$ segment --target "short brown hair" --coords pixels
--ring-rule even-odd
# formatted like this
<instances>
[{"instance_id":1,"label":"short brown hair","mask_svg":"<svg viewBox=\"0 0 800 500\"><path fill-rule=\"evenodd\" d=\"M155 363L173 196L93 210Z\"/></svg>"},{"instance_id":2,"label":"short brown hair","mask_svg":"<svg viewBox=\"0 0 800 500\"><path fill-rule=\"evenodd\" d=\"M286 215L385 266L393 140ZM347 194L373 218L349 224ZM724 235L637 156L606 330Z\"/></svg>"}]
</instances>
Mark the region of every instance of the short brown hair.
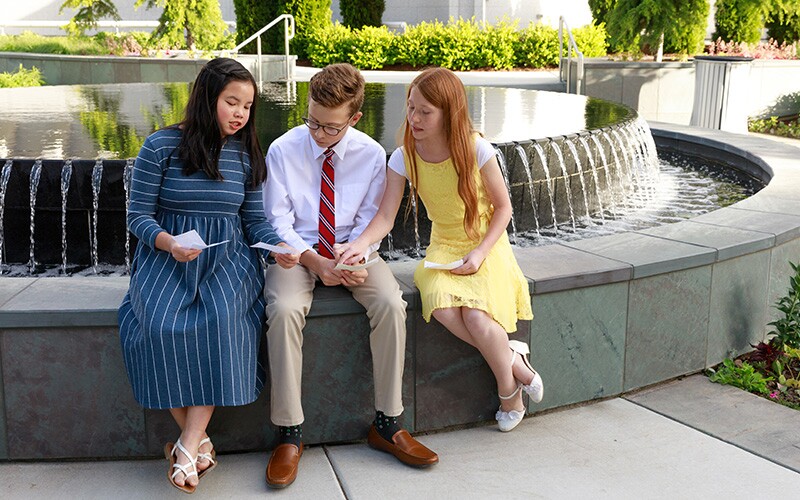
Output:
<instances>
[{"instance_id":1,"label":"short brown hair","mask_svg":"<svg viewBox=\"0 0 800 500\"><path fill-rule=\"evenodd\" d=\"M309 84L309 96L317 103L327 108L337 108L349 102L350 111L352 115L360 110L364 100L364 79L359 70L347 63L339 63L326 66L311 77Z\"/></svg>"}]
</instances>

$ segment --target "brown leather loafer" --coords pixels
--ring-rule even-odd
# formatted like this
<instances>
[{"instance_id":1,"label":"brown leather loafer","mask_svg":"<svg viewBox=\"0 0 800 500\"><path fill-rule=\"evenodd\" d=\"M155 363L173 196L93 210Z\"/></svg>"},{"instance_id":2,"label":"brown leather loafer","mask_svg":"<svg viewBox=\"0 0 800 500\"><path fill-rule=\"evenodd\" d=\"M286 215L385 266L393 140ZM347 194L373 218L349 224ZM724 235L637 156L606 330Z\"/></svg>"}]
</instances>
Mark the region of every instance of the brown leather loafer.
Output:
<instances>
[{"instance_id":1,"label":"brown leather loafer","mask_svg":"<svg viewBox=\"0 0 800 500\"><path fill-rule=\"evenodd\" d=\"M378 432L374 425L371 425L368 435L368 444L373 448L392 454L400 461L410 466L422 468L438 463L439 460L438 455L414 439L407 431L402 429L396 432L392 437L392 442L385 440Z\"/></svg>"},{"instance_id":2,"label":"brown leather loafer","mask_svg":"<svg viewBox=\"0 0 800 500\"><path fill-rule=\"evenodd\" d=\"M274 450L270 458L266 471L266 481L269 487L278 489L287 487L295 481L297 474L299 460L304 448L302 442L299 448L293 444L284 443L277 446Z\"/></svg>"}]
</instances>

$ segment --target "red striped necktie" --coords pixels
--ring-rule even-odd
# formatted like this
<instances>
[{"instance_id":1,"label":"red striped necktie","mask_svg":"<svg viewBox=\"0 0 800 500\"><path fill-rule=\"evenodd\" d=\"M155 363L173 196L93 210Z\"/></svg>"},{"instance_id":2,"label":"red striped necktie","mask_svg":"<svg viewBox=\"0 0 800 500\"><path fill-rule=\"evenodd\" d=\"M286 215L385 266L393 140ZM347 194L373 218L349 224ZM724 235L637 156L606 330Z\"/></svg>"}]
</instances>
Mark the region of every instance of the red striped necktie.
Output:
<instances>
[{"instance_id":1,"label":"red striped necktie","mask_svg":"<svg viewBox=\"0 0 800 500\"><path fill-rule=\"evenodd\" d=\"M332 158L334 151L329 148L325 150L322 170L320 194L319 225L319 239L318 252L321 256L334 259L333 247L335 240L335 207L334 184L334 168Z\"/></svg>"}]
</instances>

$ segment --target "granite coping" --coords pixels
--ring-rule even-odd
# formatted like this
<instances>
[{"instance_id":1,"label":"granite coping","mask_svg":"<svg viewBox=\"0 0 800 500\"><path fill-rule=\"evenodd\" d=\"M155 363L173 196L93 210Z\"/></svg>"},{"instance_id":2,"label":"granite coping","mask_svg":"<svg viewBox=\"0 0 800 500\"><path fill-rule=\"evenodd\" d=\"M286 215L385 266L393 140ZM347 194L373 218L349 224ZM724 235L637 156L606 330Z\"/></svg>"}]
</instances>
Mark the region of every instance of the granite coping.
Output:
<instances>
[{"instance_id":1,"label":"granite coping","mask_svg":"<svg viewBox=\"0 0 800 500\"><path fill-rule=\"evenodd\" d=\"M693 219L672 224L641 230L636 232L669 240L681 242L714 249L716 253L715 261L722 261L773 247L776 239L775 235L768 232L747 230L703 223Z\"/></svg>"},{"instance_id":2,"label":"granite coping","mask_svg":"<svg viewBox=\"0 0 800 500\"><path fill-rule=\"evenodd\" d=\"M0 328L112 326L117 324L117 310L128 288L129 277L49 277L45 278L0 278ZM366 311L343 287L321 287L316 288L314 301L308 317L354 314ZM417 309L416 290L399 280L401 290L410 310Z\"/></svg>"},{"instance_id":3,"label":"granite coping","mask_svg":"<svg viewBox=\"0 0 800 500\"><path fill-rule=\"evenodd\" d=\"M624 281L706 265L774 247L800 237L800 202L790 194L800 192L800 154L797 147L750 135L738 135L708 129L653 122L650 126L656 141L668 148L687 144L729 153L728 158L738 158L750 168L772 178L772 183L755 195L732 206L667 226L539 247L515 247L514 252L534 294L539 294ZM73 326L115 325L117 308L128 286L128 277L112 278L73 277L69 278L0 278L0 327ZM364 311L345 290L319 287L310 316L350 314ZM390 262L410 309L419 310L419 297L412 280L417 261Z\"/></svg>"},{"instance_id":4,"label":"granite coping","mask_svg":"<svg viewBox=\"0 0 800 500\"><path fill-rule=\"evenodd\" d=\"M515 249L515 256L525 276L532 284L532 293L537 294L554 292L577 288L607 284L630 280L633 275L633 265L608 258L600 255L562 244L554 244L547 246Z\"/></svg>"},{"instance_id":5,"label":"granite coping","mask_svg":"<svg viewBox=\"0 0 800 500\"><path fill-rule=\"evenodd\" d=\"M564 245L577 249L582 250L633 266L633 279L641 278L710 264L714 262L716 254L715 250L697 245L659 238L645 234L632 232L623 233L563 243Z\"/></svg>"},{"instance_id":6,"label":"granite coping","mask_svg":"<svg viewBox=\"0 0 800 500\"><path fill-rule=\"evenodd\" d=\"M692 219L695 223L700 223L761 232L772 234L775 238L775 246L782 244L800 237L800 217L777 213L771 213L740 209L735 206L724 209L707 213Z\"/></svg>"}]
</instances>

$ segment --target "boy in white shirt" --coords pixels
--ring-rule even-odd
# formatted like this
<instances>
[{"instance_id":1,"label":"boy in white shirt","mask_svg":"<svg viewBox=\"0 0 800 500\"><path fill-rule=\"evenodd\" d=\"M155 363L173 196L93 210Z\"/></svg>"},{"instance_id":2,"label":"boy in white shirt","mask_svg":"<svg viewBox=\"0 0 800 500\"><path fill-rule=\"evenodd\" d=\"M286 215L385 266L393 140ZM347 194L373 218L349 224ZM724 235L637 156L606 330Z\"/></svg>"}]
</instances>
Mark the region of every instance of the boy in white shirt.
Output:
<instances>
[{"instance_id":1,"label":"boy in white shirt","mask_svg":"<svg viewBox=\"0 0 800 500\"><path fill-rule=\"evenodd\" d=\"M438 462L438 456L419 443L397 424L397 418L403 411L401 390L405 351L405 301L390 268L377 254L377 245L370 249L370 260L379 259L368 268L352 271L335 269L338 257L337 244L354 240L362 233L376 213L385 187L386 175L386 151L375 140L352 127L359 121L364 97L364 79L357 69L348 64L334 64L313 75L309 83L308 114L304 119L305 124L289 130L270 145L266 158L268 176L263 189L265 214L281 239L301 253L300 265L290 269L269 265L265 285L269 361L271 377L271 420L279 429L279 444L272 453L266 472L268 486L276 488L288 486L296 478L298 462L303 450L301 425L304 419L301 402L302 332L318 281L327 286L344 285L366 309L371 328L370 343L373 361L376 418L368 434L368 445L392 454L408 465L424 467Z\"/></svg>"}]
</instances>

